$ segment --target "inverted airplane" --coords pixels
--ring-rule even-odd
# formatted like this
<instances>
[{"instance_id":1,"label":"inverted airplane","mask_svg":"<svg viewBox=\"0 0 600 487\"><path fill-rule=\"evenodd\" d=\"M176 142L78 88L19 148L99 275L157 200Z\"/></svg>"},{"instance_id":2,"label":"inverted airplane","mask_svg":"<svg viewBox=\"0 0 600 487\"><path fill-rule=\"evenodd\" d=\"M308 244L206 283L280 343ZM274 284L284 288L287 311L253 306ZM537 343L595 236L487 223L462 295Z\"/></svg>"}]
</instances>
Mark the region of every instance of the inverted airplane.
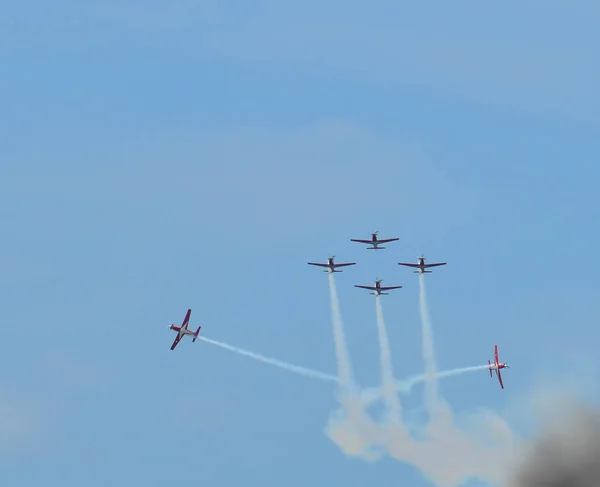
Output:
<instances>
[{"instance_id":1,"label":"inverted airplane","mask_svg":"<svg viewBox=\"0 0 600 487\"><path fill-rule=\"evenodd\" d=\"M191 309L188 309L184 319L181 326L177 326L173 324L169 324L169 329L177 332L177 336L174 341L170 349L170 350L174 350L182 338L186 335L192 336L192 342L195 342L198 337L201 327L200 325L195 332L188 329L189 322L191 314Z\"/></svg>"},{"instance_id":2,"label":"inverted airplane","mask_svg":"<svg viewBox=\"0 0 600 487\"><path fill-rule=\"evenodd\" d=\"M371 233L371 240L361 239L351 239L351 241L356 242L373 245L371 247L367 247L367 249L373 249L378 250L387 248L380 245L386 243L399 240L399 238L378 239L377 235L378 231Z\"/></svg>"},{"instance_id":3,"label":"inverted airplane","mask_svg":"<svg viewBox=\"0 0 600 487\"><path fill-rule=\"evenodd\" d=\"M335 269L339 267L344 267L349 266L357 264L353 262L351 263L335 263L334 260L335 256L331 256L327 258L327 263L322 263L308 262L309 265L319 266L328 268L323 272L330 272L328 273L339 272L344 272L340 270Z\"/></svg>"},{"instance_id":4,"label":"inverted airplane","mask_svg":"<svg viewBox=\"0 0 600 487\"><path fill-rule=\"evenodd\" d=\"M382 295L386 295L390 294L382 291L385 291L402 288L402 286L385 286L387 287L381 286L382 279L377 279L375 282L375 286L371 286L355 285L355 287L359 288L368 289L374 292L369 293L377 296Z\"/></svg>"},{"instance_id":5,"label":"inverted airplane","mask_svg":"<svg viewBox=\"0 0 600 487\"><path fill-rule=\"evenodd\" d=\"M413 272L416 273L421 273L419 274L427 273L431 273L432 271L425 270L428 268L446 265L446 262L438 263L426 264L424 256L420 256L416 264L414 263L397 263L400 265L419 269Z\"/></svg>"},{"instance_id":6,"label":"inverted airplane","mask_svg":"<svg viewBox=\"0 0 600 487\"><path fill-rule=\"evenodd\" d=\"M500 370L504 368L509 368L508 364L499 362L498 353L498 347L499 346L495 345L494 364L492 365L490 360L488 360L488 366L491 378L493 376L492 371L495 370L498 379L502 389L504 389L504 387Z\"/></svg>"}]
</instances>

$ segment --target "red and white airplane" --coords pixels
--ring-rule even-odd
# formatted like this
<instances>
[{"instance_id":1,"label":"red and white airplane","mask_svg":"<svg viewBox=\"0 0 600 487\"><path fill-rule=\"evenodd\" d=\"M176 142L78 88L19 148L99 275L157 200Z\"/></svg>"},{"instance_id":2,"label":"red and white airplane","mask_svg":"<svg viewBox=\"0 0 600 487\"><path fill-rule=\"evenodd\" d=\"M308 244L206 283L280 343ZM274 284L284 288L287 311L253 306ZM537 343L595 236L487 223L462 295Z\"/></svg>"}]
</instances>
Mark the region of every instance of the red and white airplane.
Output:
<instances>
[{"instance_id":1,"label":"red and white airplane","mask_svg":"<svg viewBox=\"0 0 600 487\"><path fill-rule=\"evenodd\" d=\"M361 239L351 239L351 241L356 242L373 245L371 247L367 247L367 249L373 249L377 250L387 248L379 245L386 243L399 240L399 238L379 239L377 238L378 231L371 233L371 240Z\"/></svg>"},{"instance_id":2,"label":"red and white airplane","mask_svg":"<svg viewBox=\"0 0 600 487\"><path fill-rule=\"evenodd\" d=\"M384 295L390 294L382 291L385 291L402 288L402 286L392 286L382 287L380 283L383 281L380 279L375 280L375 286L371 286L355 285L355 287L360 288L371 290L371 294L379 296L383 294Z\"/></svg>"},{"instance_id":3,"label":"red and white airplane","mask_svg":"<svg viewBox=\"0 0 600 487\"><path fill-rule=\"evenodd\" d=\"M349 266L357 264L353 262L351 263L335 263L334 260L335 256L329 256L327 263L320 263L308 262L309 265L311 265L323 267L327 267L327 270L323 271L331 273L335 272L344 272L340 270L336 270L337 267L342 267Z\"/></svg>"},{"instance_id":4,"label":"red and white airplane","mask_svg":"<svg viewBox=\"0 0 600 487\"><path fill-rule=\"evenodd\" d=\"M504 387L500 370L504 368L509 368L508 364L499 362L498 353L498 347L499 346L495 345L494 364L492 365L490 360L488 360L490 376L491 377L493 376L492 371L495 370L500 384L503 390Z\"/></svg>"},{"instance_id":5,"label":"red and white airplane","mask_svg":"<svg viewBox=\"0 0 600 487\"><path fill-rule=\"evenodd\" d=\"M425 256L420 256L416 264L414 263L397 263L400 265L419 269L413 272L416 273L431 273L432 271L424 270L428 268L446 265L446 262L429 264L425 264Z\"/></svg>"},{"instance_id":6,"label":"red and white airplane","mask_svg":"<svg viewBox=\"0 0 600 487\"><path fill-rule=\"evenodd\" d=\"M184 319L181 326L177 326L173 324L168 325L170 329L177 332L177 336L174 341L170 349L170 350L174 350L175 348L183 337L183 336L188 335L192 336L192 342L195 342L198 337L201 327L200 325L195 332L188 329L189 322L191 314L191 309L188 309Z\"/></svg>"}]
</instances>

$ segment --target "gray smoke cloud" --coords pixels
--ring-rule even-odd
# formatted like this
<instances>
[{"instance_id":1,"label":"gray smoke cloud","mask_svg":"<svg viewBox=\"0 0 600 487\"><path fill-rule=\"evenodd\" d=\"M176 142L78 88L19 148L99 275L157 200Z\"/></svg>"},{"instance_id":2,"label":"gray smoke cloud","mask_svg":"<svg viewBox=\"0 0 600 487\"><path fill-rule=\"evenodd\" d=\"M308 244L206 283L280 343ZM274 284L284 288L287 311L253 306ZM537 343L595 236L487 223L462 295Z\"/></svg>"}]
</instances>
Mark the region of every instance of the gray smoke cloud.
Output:
<instances>
[{"instance_id":1,"label":"gray smoke cloud","mask_svg":"<svg viewBox=\"0 0 600 487\"><path fill-rule=\"evenodd\" d=\"M561 411L560 418L544 425L539 436L526 450L509 483L509 487L597 487L600 483L600 412L588 406L571 404L566 410Z\"/></svg>"}]
</instances>

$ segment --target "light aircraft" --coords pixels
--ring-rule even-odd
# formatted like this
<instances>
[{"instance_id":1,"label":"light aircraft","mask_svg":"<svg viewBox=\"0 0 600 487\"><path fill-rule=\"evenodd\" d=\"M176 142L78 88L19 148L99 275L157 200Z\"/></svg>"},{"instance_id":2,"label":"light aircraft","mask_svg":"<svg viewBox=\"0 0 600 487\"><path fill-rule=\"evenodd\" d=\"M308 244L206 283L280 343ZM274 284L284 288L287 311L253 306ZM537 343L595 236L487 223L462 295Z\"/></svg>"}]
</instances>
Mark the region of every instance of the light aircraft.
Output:
<instances>
[{"instance_id":1,"label":"light aircraft","mask_svg":"<svg viewBox=\"0 0 600 487\"><path fill-rule=\"evenodd\" d=\"M447 264L445 262L439 263L426 264L425 261L426 260L424 256L420 256L416 264L414 263L397 263L400 265L419 269L413 272L416 273L431 273L432 271L424 270L428 268L440 266Z\"/></svg>"},{"instance_id":2,"label":"light aircraft","mask_svg":"<svg viewBox=\"0 0 600 487\"><path fill-rule=\"evenodd\" d=\"M189 322L191 314L191 309L188 309L184 319L181 326L177 326L171 323L168 327L172 330L177 332L177 336L174 341L170 349L170 350L174 350L184 335L188 335L192 336L192 342L195 342L200 332L201 327L200 325L195 332L188 329Z\"/></svg>"},{"instance_id":3,"label":"light aircraft","mask_svg":"<svg viewBox=\"0 0 600 487\"><path fill-rule=\"evenodd\" d=\"M372 246L366 249L373 249L377 250L387 248L379 245L386 243L399 240L399 238L379 239L377 238L378 231L371 233L371 240L361 239L351 239L351 241L356 242L367 244L371 244Z\"/></svg>"},{"instance_id":4,"label":"light aircraft","mask_svg":"<svg viewBox=\"0 0 600 487\"><path fill-rule=\"evenodd\" d=\"M351 263L335 263L334 260L335 256L329 256L327 262L328 263L320 263L308 262L309 265L319 266L328 268L323 272L330 272L328 273L339 272L344 272L335 268L342 267L349 266L357 264L353 262Z\"/></svg>"},{"instance_id":5,"label":"light aircraft","mask_svg":"<svg viewBox=\"0 0 600 487\"><path fill-rule=\"evenodd\" d=\"M402 286L392 286L382 287L380 283L383 281L380 279L375 280L375 286L371 286L355 285L355 287L359 288L368 289L374 292L369 293L377 296L382 295L386 295L390 294L382 291L385 291L402 288Z\"/></svg>"},{"instance_id":6,"label":"light aircraft","mask_svg":"<svg viewBox=\"0 0 600 487\"><path fill-rule=\"evenodd\" d=\"M504 368L509 368L508 364L499 362L498 353L498 347L499 346L495 345L494 364L492 365L490 360L488 360L488 366L491 378L493 376L492 371L495 370L500 384L503 390L504 388L500 370Z\"/></svg>"}]
</instances>

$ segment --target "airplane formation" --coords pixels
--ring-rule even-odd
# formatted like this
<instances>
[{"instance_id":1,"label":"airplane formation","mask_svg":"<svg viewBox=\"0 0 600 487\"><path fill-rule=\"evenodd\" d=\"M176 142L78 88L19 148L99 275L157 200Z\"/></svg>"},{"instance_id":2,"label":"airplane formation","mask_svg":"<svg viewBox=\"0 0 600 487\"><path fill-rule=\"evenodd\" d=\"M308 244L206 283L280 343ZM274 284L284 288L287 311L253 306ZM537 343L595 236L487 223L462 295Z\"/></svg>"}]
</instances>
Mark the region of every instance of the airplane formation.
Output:
<instances>
[{"instance_id":1,"label":"airplane formation","mask_svg":"<svg viewBox=\"0 0 600 487\"><path fill-rule=\"evenodd\" d=\"M170 349L174 350L182 338L187 335L192 337L192 344L198 337L201 327L200 325L195 332L188 328L192 310L188 309L180 327L173 324L168 325L168 328L178 333ZM416 263L399 262L398 265L404 266L416 269L412 272L420 274L431 273L432 271L426 269L446 265L446 262L432 263L429 264L425 263L426 259L423 255L418 257ZM377 231L372 233L370 239L350 239L350 241L370 245L367 250L382 250L386 248L380 245L391 242L398 241L399 237L383 239L378 239ZM498 347L499 346L495 345L494 354L494 362L488 361L488 370L492 378L495 370L501 388L504 389L504 386L501 374L501 369L509 368L508 364L499 362ZM343 272L337 268L356 265L356 262L338 263L334 262L335 256L329 256L326 263L308 262L311 265L325 268L324 272L330 273ZM376 296L385 295L389 295L388 291L401 288L404 286L381 286L382 279L375 279L375 286L355 285L355 287L369 290L371 294Z\"/></svg>"}]
</instances>

